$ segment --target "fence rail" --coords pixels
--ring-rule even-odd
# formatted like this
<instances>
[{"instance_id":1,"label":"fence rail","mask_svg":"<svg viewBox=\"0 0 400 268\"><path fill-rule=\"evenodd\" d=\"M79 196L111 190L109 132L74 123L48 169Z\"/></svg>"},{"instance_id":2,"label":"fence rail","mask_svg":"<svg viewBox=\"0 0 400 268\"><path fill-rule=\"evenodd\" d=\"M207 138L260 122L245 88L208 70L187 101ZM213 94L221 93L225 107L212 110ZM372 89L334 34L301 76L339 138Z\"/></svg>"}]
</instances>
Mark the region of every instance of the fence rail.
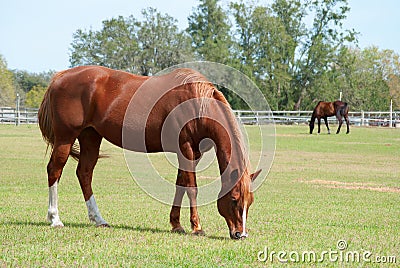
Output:
<instances>
[{"instance_id":1,"label":"fence rail","mask_svg":"<svg viewBox=\"0 0 400 268\"><path fill-rule=\"evenodd\" d=\"M273 113L265 111L256 111L234 110L234 113L240 122L244 124L267 124L272 122L272 121L278 124L301 124L308 123L311 117L312 111L274 111ZM385 126L400 127L400 111L396 111L392 112L392 116L390 116L390 112L383 112L379 111L375 112L369 112L361 111L359 112L349 112L349 116L350 124L360 126ZM34 124L38 123L37 116L38 109L30 108L22 108L18 110L14 108L6 107L0 107L0 124ZM329 122L335 122L337 118L333 117L328 118Z\"/></svg>"},{"instance_id":2,"label":"fence rail","mask_svg":"<svg viewBox=\"0 0 400 268\"><path fill-rule=\"evenodd\" d=\"M0 107L0 123L5 124L17 124L15 125L24 124L34 124L38 122L37 116L38 110L39 109L31 108L21 108L19 109L7 107Z\"/></svg>"},{"instance_id":3,"label":"fence rail","mask_svg":"<svg viewBox=\"0 0 400 268\"><path fill-rule=\"evenodd\" d=\"M255 111L235 110L234 112L239 121L244 124L267 124L273 121L278 124L299 124L308 123L311 118L312 111L273 111L272 113L265 111ZM400 111L392 112L392 117L390 112L383 112L379 111L375 112L369 112L361 111L359 112L349 112L349 118L350 124L358 126L385 126L400 127ZM337 121L336 117L328 117L328 122L335 122Z\"/></svg>"}]
</instances>

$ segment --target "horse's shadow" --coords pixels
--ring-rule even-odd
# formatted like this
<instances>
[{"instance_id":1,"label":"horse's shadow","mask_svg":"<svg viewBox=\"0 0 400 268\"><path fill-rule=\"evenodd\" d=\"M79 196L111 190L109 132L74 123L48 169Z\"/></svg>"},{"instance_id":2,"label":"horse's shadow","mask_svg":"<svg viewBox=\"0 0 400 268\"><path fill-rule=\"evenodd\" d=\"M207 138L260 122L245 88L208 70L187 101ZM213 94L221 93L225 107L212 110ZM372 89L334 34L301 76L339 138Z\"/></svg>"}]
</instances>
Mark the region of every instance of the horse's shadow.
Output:
<instances>
[{"instance_id":1,"label":"horse's shadow","mask_svg":"<svg viewBox=\"0 0 400 268\"><path fill-rule=\"evenodd\" d=\"M166 229L154 228L139 226L132 226L121 224L113 225L109 228L104 229L116 229L129 230L138 232L142 232L166 234L171 234L171 231ZM10 221L2 223L5 225L28 226L32 226L45 227L50 225L46 222L38 222L16 221ZM68 227L77 228L94 228L94 224L86 223L64 222L64 226L68 228ZM231 240L227 237L215 236L209 236L205 235L198 237L203 237L208 239L217 240ZM193 235L190 233L172 233L175 235L187 236L191 236L195 237L198 235Z\"/></svg>"}]
</instances>

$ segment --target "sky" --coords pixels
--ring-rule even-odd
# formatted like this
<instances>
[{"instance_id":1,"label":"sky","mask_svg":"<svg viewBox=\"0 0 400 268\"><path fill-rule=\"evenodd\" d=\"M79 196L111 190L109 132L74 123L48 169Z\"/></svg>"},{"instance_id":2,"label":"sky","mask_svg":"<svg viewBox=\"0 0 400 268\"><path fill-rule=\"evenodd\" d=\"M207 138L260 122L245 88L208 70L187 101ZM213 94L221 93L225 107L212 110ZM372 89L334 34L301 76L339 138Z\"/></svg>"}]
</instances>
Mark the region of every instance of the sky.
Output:
<instances>
[{"instance_id":1,"label":"sky","mask_svg":"<svg viewBox=\"0 0 400 268\"><path fill-rule=\"evenodd\" d=\"M166 13L177 19L179 27L183 29L187 27L187 18L198 4L197 0L148 0L144 1L134 0L70 0L66 1L48 0L5 0L0 2L0 54L5 58L9 69L25 70L30 72L59 71L69 67L70 46L73 33L80 29L90 29L97 30L101 29L102 21L121 15L125 17L132 14L141 21L141 10L148 7L153 7L162 13ZM345 29L354 29L359 33L359 47L364 48L374 45L382 49L391 49L400 55L400 0L348 0L350 11L344 25ZM259 3L271 4L272 0L260 0ZM229 0L222 0L226 4Z\"/></svg>"}]
</instances>

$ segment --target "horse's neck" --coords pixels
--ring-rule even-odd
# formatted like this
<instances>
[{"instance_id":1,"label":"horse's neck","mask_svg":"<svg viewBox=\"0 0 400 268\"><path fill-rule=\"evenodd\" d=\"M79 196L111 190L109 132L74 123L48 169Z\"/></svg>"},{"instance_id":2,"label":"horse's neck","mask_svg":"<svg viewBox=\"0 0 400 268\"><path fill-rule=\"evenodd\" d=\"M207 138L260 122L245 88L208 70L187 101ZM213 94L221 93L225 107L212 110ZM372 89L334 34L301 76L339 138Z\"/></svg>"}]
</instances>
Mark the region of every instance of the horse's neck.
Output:
<instances>
[{"instance_id":1,"label":"horse's neck","mask_svg":"<svg viewBox=\"0 0 400 268\"><path fill-rule=\"evenodd\" d=\"M226 176L230 175L236 168L239 174L243 173L247 166L247 161L245 147L242 141L242 138L236 121L230 123L230 128L226 130L229 132L229 137L223 136L217 133L213 139L215 143L216 147L217 158L219 166L220 174Z\"/></svg>"}]
</instances>

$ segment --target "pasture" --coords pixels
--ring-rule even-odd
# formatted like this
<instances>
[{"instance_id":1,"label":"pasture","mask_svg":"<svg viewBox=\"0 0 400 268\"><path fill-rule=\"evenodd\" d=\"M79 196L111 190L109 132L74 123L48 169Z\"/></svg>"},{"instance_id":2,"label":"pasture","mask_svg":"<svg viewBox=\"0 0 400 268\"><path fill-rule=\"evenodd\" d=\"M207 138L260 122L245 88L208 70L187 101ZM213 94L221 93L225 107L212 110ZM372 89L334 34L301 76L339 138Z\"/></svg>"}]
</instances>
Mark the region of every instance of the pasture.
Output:
<instances>
[{"instance_id":1,"label":"pasture","mask_svg":"<svg viewBox=\"0 0 400 268\"><path fill-rule=\"evenodd\" d=\"M111 157L100 160L95 170L93 189L103 217L111 224L112 228L97 228L88 223L87 211L75 172L76 162L70 159L63 173L59 187L59 211L65 228L50 228L46 219L48 200L46 169L48 158L45 154L46 146L36 125L23 126L0 125L0 266L39 266L51 267L76 266L91 267L106 266L157 267L213 267L218 266L235 267L280 266L277 252L283 252L279 257L300 267L309 262L316 265L320 260L324 266L350 265L379 266L379 262L400 262L400 129L351 127L350 134L328 135L323 127L320 135L308 135L308 126L277 126L275 161L266 180L255 193L255 203L250 207L248 220L249 238L239 241L230 240L224 219L219 215L215 203L199 208L200 219L207 236L195 236L170 233L169 217L170 207L162 204L145 194L132 179L126 166L122 151L106 142L102 143L102 150ZM181 223L186 230L190 230L189 209L182 209ZM177 171L165 171L168 179L174 180ZM348 245L342 251L337 244L342 240ZM302 261L303 252L308 252L311 259ZM316 252L316 260L311 256L310 252ZM359 263L356 258L357 251L360 255Z\"/></svg>"}]
</instances>

